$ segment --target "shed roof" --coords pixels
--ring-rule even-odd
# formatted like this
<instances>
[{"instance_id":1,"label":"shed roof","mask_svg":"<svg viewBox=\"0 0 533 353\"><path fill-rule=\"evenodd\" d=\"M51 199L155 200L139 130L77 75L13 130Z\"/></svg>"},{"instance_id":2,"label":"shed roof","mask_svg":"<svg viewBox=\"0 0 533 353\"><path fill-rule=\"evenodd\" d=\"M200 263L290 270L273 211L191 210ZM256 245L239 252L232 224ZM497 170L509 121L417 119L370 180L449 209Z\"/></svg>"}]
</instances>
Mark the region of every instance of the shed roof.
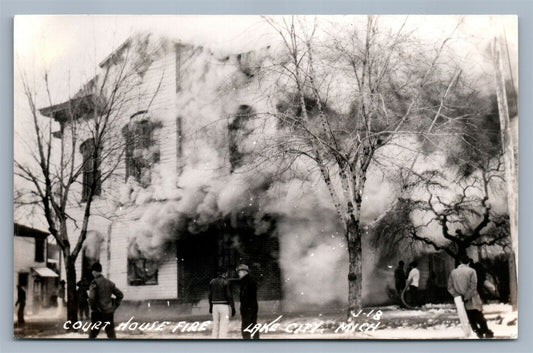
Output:
<instances>
[{"instance_id":1,"label":"shed roof","mask_svg":"<svg viewBox=\"0 0 533 353\"><path fill-rule=\"evenodd\" d=\"M55 272L49 268L45 267L40 267L42 268L32 268L32 269L38 276L43 277L59 277L59 275Z\"/></svg>"},{"instance_id":2,"label":"shed roof","mask_svg":"<svg viewBox=\"0 0 533 353\"><path fill-rule=\"evenodd\" d=\"M50 234L46 232L33 228L16 223L14 223L14 235L17 236L28 237L41 238L45 238L49 236Z\"/></svg>"}]
</instances>

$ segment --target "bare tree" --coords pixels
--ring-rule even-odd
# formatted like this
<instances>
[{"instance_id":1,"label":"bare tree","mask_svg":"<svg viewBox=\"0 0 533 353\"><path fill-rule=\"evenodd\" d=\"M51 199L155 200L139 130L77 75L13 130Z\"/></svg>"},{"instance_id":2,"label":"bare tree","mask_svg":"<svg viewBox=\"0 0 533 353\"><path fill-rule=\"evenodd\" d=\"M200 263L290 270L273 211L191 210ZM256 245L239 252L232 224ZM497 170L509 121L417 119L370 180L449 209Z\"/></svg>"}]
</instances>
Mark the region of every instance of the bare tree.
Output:
<instances>
[{"instance_id":1,"label":"bare tree","mask_svg":"<svg viewBox=\"0 0 533 353\"><path fill-rule=\"evenodd\" d=\"M362 277L362 253L361 241L365 229L361 223L365 197L372 197L364 190L370 168L378 168L387 157L386 145L395 148L410 148L409 138L414 146L420 137L439 137L439 126L456 118L454 111L442 111L443 100L452 95L460 79L460 73L448 60L445 66L442 59L449 37L430 49L405 29L405 22L394 30L379 26L377 17L368 16L363 27L357 19L353 26L334 26L329 36L319 31L317 19L311 25L298 18L277 20L268 18L266 20L278 34L283 43L284 57L267 68L277 76L276 83L277 111L267 114L277 120L279 130L275 138L259 151L262 156L275 156L291 163L302 158L309 160L326 186L340 222L343 226L349 254L348 295L349 311L361 307Z\"/></svg>"},{"instance_id":2,"label":"bare tree","mask_svg":"<svg viewBox=\"0 0 533 353\"><path fill-rule=\"evenodd\" d=\"M93 78L64 103L53 104L52 97L62 92L51 92L48 73L44 74L44 95L49 105L42 109L37 108L38 89L25 72L21 72L20 78L31 116L33 134L24 137L26 141L26 154L15 161L15 192L18 196L14 202L19 206L37 206L46 220L49 232L54 238L62 251L66 272L68 305L67 316L69 320L77 321L76 284L76 273L75 262L83 247L88 234L89 221L94 212L94 205L100 195L105 192L105 182L117 176L117 168L122 161L126 148L122 128L131 114L132 106L140 107L141 112L148 110L160 87L146 89L141 78L162 48L157 45L153 47L146 36L139 36L127 41L97 67Z\"/></svg>"},{"instance_id":3,"label":"bare tree","mask_svg":"<svg viewBox=\"0 0 533 353\"><path fill-rule=\"evenodd\" d=\"M507 180L505 170L504 155L500 138L500 128L497 103L495 95L487 96L475 90L465 90L459 99L452 105L461 118L440 127L441 131L449 131L449 137L438 140L424 139L423 148L415 157L410 166L400 166L397 182L401 190L399 198L386 214L378 219L372 225L373 241L374 246L382 245L380 249L385 256L391 256L394 247L409 251L413 257L428 249L442 251L457 259L466 254L469 248L489 248L503 250L508 256L512 256L510 232L510 210L506 209L505 195ZM436 167L418 173L414 167L419 155L432 156L441 161L434 163ZM451 108L449 101L445 106L447 112ZM510 280L511 288L515 284Z\"/></svg>"},{"instance_id":4,"label":"bare tree","mask_svg":"<svg viewBox=\"0 0 533 353\"><path fill-rule=\"evenodd\" d=\"M428 220L422 224L412 225L404 235L411 240L418 241L431 246L436 250L443 250L452 257L458 260L467 254L467 249L473 246L478 247L498 245L504 248L509 246L509 218L507 214L495 212L492 208L489 188L498 180L504 184L502 160L498 159L478 170L469 177L447 185L446 178L437 171L427 171L422 175L421 186L426 192L427 200L404 200L403 207L413 213L417 212L429 214ZM423 232L433 222L437 223L441 230L441 237L435 237Z\"/></svg>"}]
</instances>

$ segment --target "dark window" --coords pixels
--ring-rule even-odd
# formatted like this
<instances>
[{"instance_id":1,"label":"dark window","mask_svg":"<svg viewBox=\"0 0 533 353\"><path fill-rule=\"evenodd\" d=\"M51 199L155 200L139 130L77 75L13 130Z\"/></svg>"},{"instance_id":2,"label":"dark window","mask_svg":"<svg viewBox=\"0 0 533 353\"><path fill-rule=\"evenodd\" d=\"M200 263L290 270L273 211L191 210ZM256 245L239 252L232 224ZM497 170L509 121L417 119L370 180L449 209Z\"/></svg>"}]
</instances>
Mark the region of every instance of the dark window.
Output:
<instances>
[{"instance_id":1,"label":"dark window","mask_svg":"<svg viewBox=\"0 0 533 353\"><path fill-rule=\"evenodd\" d=\"M35 238L35 262L44 262L45 254L45 239L43 238Z\"/></svg>"},{"instance_id":2,"label":"dark window","mask_svg":"<svg viewBox=\"0 0 533 353\"><path fill-rule=\"evenodd\" d=\"M218 268L220 269L232 271L238 265L239 253L235 247L235 243L236 237L225 234L218 239L218 257Z\"/></svg>"},{"instance_id":3,"label":"dark window","mask_svg":"<svg viewBox=\"0 0 533 353\"><path fill-rule=\"evenodd\" d=\"M176 92L178 92L181 88L181 84L180 86L181 80L181 57L182 45L178 44L175 44L175 64L176 78L175 76Z\"/></svg>"},{"instance_id":4,"label":"dark window","mask_svg":"<svg viewBox=\"0 0 533 353\"><path fill-rule=\"evenodd\" d=\"M125 156L126 164L126 180L132 177L145 188L151 183L151 166L159 160L159 153L154 150L153 130L158 126L147 119L136 121L132 121L124 127L123 132L126 144ZM136 113L132 118L137 115Z\"/></svg>"},{"instance_id":5,"label":"dark window","mask_svg":"<svg viewBox=\"0 0 533 353\"><path fill-rule=\"evenodd\" d=\"M182 169L183 147L183 139L182 122L182 118L177 116L176 121L176 144L177 164L177 168L178 174L181 174Z\"/></svg>"},{"instance_id":6,"label":"dark window","mask_svg":"<svg viewBox=\"0 0 533 353\"><path fill-rule=\"evenodd\" d=\"M432 272L434 277L433 279L435 285L442 287L446 287L447 284L446 267L445 261L437 254L432 254L429 258L429 264L428 269L431 277Z\"/></svg>"},{"instance_id":7,"label":"dark window","mask_svg":"<svg viewBox=\"0 0 533 353\"><path fill-rule=\"evenodd\" d=\"M252 118L254 113L252 108L247 105L241 105L228 127L229 137L229 159L231 170L231 172L243 165L243 160L246 155L246 153L242 151L241 146L244 139L252 132L246 127L246 123Z\"/></svg>"},{"instance_id":8,"label":"dark window","mask_svg":"<svg viewBox=\"0 0 533 353\"><path fill-rule=\"evenodd\" d=\"M101 195L101 173L99 169L100 163L99 158L101 150L100 151L96 151L94 139L89 139L80 145L80 151L83 157L83 163L82 167L83 171L82 190L82 202L87 201L92 191L93 196Z\"/></svg>"},{"instance_id":9,"label":"dark window","mask_svg":"<svg viewBox=\"0 0 533 353\"><path fill-rule=\"evenodd\" d=\"M158 285L158 266L156 261L149 260L142 258L137 259L128 259L128 284L133 286L150 285Z\"/></svg>"}]
</instances>

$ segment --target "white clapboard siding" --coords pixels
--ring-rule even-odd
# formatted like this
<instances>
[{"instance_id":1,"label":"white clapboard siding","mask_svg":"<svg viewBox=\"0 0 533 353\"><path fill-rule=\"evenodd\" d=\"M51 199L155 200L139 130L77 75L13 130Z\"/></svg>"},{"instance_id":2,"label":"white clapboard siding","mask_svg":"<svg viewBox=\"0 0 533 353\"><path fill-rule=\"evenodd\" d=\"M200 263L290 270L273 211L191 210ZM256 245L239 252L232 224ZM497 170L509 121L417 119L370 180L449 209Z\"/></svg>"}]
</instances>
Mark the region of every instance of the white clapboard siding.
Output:
<instances>
[{"instance_id":1,"label":"white clapboard siding","mask_svg":"<svg viewBox=\"0 0 533 353\"><path fill-rule=\"evenodd\" d=\"M248 104L245 93L240 93L234 89L219 90L224 84L234 88L234 73L237 68L234 58L222 60L205 48L182 45L180 49L180 60L177 60L176 48L173 46L154 61L142 76L142 84L130 93L136 97L131 100L132 104L125 109L121 120L124 126L130 121L130 117L137 112L147 110L151 121L161 123L160 128L154 130L153 138L159 147L160 158L152 170L152 183L149 187L154 189L153 196L158 202L168 199L169 188L175 189L178 184L180 168L191 162L199 163L198 156L204 144L223 156L227 153L224 148L225 134L214 134L213 128L227 125L226 118L238 109L239 104ZM100 232L104 238L100 251L100 261L103 267L103 273L125 293L125 300L178 299L178 268L175 253L166 255L160 262L157 285L129 286L127 277L130 240L136 230L136 222L150 205L154 206L151 200L142 205L131 204L122 205L128 212L116 213L117 202L112 200L125 184L125 162L121 162L114 176L106 181L102 187L102 195L94 198L94 206L99 212L93 212L88 229ZM177 121L178 116L182 121L183 153L179 159L177 153L178 148ZM79 205L73 203L71 211L73 217L81 222L84 204ZM81 277L82 253L76 261L77 278ZM74 244L79 231L71 224L71 244ZM75 192L81 193L81 185L76 185ZM176 69L178 62L182 66L177 75ZM210 125L210 129L202 129L205 124ZM78 160L82 158L76 150Z\"/></svg>"},{"instance_id":2,"label":"white clapboard siding","mask_svg":"<svg viewBox=\"0 0 533 353\"><path fill-rule=\"evenodd\" d=\"M158 270L158 285L136 286L129 286L127 279L127 251L129 244L129 236L133 230L131 222L117 222L113 224L111 234L110 270L109 277L123 292L126 300L159 299L177 299L177 262L175 254L170 254L162 260Z\"/></svg>"}]
</instances>

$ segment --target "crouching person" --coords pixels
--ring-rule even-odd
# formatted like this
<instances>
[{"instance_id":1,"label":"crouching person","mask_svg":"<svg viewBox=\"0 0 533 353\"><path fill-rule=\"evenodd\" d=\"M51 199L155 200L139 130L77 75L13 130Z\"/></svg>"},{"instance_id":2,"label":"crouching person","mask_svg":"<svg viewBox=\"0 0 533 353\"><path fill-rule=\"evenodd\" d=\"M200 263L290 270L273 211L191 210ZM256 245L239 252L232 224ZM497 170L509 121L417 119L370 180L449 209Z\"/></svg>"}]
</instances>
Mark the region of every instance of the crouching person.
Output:
<instances>
[{"instance_id":1,"label":"crouching person","mask_svg":"<svg viewBox=\"0 0 533 353\"><path fill-rule=\"evenodd\" d=\"M123 293L117 288L113 282L102 276L102 267L100 263L94 263L92 267L92 272L94 279L90 285L89 290L89 302L91 310L91 316L92 328L89 334L89 338L93 339L97 337L100 331L100 327L104 326L108 338L115 339L116 337L114 326L114 313L123 298ZM104 323L108 322L110 324L104 325L95 325L99 322Z\"/></svg>"}]
</instances>

